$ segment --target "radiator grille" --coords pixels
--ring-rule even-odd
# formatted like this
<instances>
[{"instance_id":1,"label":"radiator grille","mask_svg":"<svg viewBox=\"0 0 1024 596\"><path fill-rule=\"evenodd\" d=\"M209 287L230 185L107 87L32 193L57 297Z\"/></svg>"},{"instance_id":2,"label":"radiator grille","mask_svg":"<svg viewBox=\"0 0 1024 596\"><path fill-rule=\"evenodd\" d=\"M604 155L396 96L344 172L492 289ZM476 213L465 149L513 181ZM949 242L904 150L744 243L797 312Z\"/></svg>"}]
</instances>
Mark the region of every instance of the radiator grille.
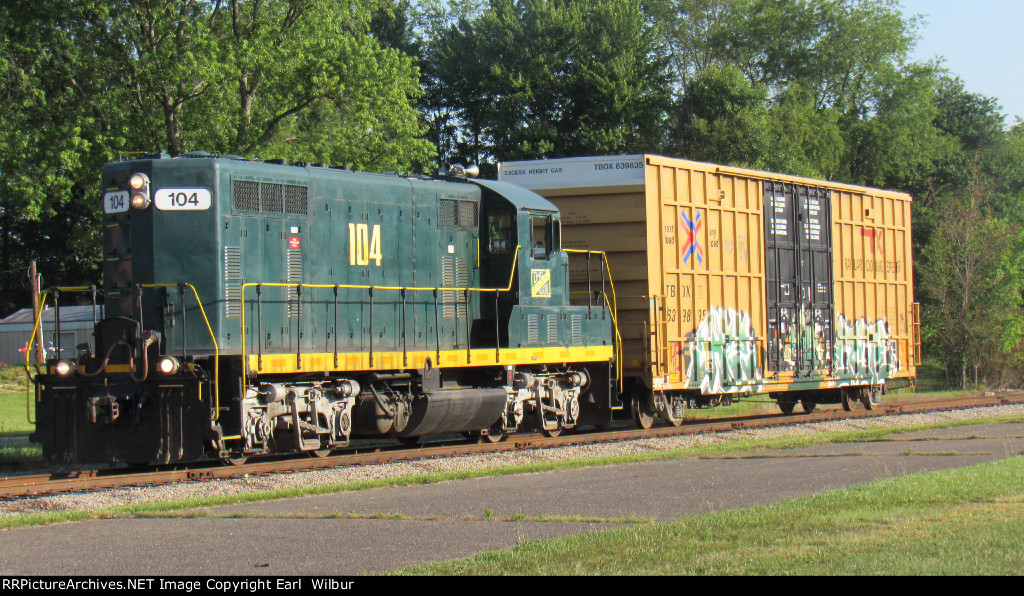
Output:
<instances>
[{"instance_id":1,"label":"radiator grille","mask_svg":"<svg viewBox=\"0 0 1024 596\"><path fill-rule=\"evenodd\" d=\"M285 199L285 212L292 214L308 214L307 188L303 186L290 185L284 185Z\"/></svg>"},{"instance_id":2,"label":"radiator grille","mask_svg":"<svg viewBox=\"0 0 1024 596\"><path fill-rule=\"evenodd\" d=\"M260 202L259 199L259 183L252 181L234 181L234 187L233 206L235 210L246 211L258 211Z\"/></svg>"},{"instance_id":3,"label":"radiator grille","mask_svg":"<svg viewBox=\"0 0 1024 596\"><path fill-rule=\"evenodd\" d=\"M308 188L304 186L241 180L236 180L233 184L233 209L240 211L249 211L273 214L291 214L308 215Z\"/></svg>"},{"instance_id":4,"label":"radiator grille","mask_svg":"<svg viewBox=\"0 0 1024 596\"><path fill-rule=\"evenodd\" d=\"M267 183L260 183L260 211L272 213L283 213L283 188L281 184Z\"/></svg>"},{"instance_id":5,"label":"radiator grille","mask_svg":"<svg viewBox=\"0 0 1024 596\"><path fill-rule=\"evenodd\" d=\"M476 227L478 223L478 204L474 201L451 199L440 199L439 206L439 211L438 224L442 226Z\"/></svg>"}]
</instances>

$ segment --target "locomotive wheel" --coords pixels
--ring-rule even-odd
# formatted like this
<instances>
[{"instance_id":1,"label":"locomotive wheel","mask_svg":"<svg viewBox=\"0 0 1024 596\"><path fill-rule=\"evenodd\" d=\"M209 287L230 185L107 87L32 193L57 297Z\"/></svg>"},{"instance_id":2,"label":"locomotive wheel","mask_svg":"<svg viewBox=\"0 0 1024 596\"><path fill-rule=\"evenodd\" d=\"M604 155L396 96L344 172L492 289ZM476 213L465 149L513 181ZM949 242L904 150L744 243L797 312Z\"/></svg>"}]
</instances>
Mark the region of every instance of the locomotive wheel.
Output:
<instances>
[{"instance_id":1,"label":"locomotive wheel","mask_svg":"<svg viewBox=\"0 0 1024 596\"><path fill-rule=\"evenodd\" d=\"M473 442L499 443L507 438L507 434L502 431L489 430L486 434L481 431L468 431L463 433L464 437Z\"/></svg>"},{"instance_id":2,"label":"locomotive wheel","mask_svg":"<svg viewBox=\"0 0 1024 596\"><path fill-rule=\"evenodd\" d=\"M545 430L547 429L542 430L542 434L547 437L553 438L557 437L561 435L563 430L562 428L556 428L552 430Z\"/></svg>"},{"instance_id":3,"label":"locomotive wheel","mask_svg":"<svg viewBox=\"0 0 1024 596\"><path fill-rule=\"evenodd\" d=\"M243 465L247 462L248 456L244 455L228 455L230 456L221 457L220 460L224 465L237 466Z\"/></svg>"},{"instance_id":4,"label":"locomotive wheel","mask_svg":"<svg viewBox=\"0 0 1024 596\"><path fill-rule=\"evenodd\" d=\"M792 415L795 409L796 401L789 400L784 398L777 401L777 403L781 411L785 415Z\"/></svg>"},{"instance_id":5,"label":"locomotive wheel","mask_svg":"<svg viewBox=\"0 0 1024 596\"><path fill-rule=\"evenodd\" d=\"M633 420L637 427L646 430L650 429L653 425L654 417L654 413L650 409L644 396L636 395L631 402L631 411Z\"/></svg>"},{"instance_id":6,"label":"locomotive wheel","mask_svg":"<svg viewBox=\"0 0 1024 596\"><path fill-rule=\"evenodd\" d=\"M496 423L489 428L478 431L471 431L463 432L463 436L472 441L477 442L497 443L505 440L508 436L504 429L503 420L499 419Z\"/></svg>"},{"instance_id":7,"label":"locomotive wheel","mask_svg":"<svg viewBox=\"0 0 1024 596\"><path fill-rule=\"evenodd\" d=\"M507 438L507 434L502 431L495 431L491 430L486 434L482 434L481 436L484 441L490 443L497 443L503 441Z\"/></svg>"},{"instance_id":8,"label":"locomotive wheel","mask_svg":"<svg viewBox=\"0 0 1024 596\"><path fill-rule=\"evenodd\" d=\"M309 457L316 458L325 458L329 456L332 450L329 446L324 446L322 443L322 448L306 452Z\"/></svg>"},{"instance_id":9,"label":"locomotive wheel","mask_svg":"<svg viewBox=\"0 0 1024 596\"><path fill-rule=\"evenodd\" d=\"M501 418L493 424L486 432L481 432L479 433L485 442L492 443L496 443L504 441L508 436L504 429L504 419Z\"/></svg>"},{"instance_id":10,"label":"locomotive wheel","mask_svg":"<svg viewBox=\"0 0 1024 596\"><path fill-rule=\"evenodd\" d=\"M815 402L804 400L800 402L805 413L812 413L815 409L817 404Z\"/></svg>"}]
</instances>

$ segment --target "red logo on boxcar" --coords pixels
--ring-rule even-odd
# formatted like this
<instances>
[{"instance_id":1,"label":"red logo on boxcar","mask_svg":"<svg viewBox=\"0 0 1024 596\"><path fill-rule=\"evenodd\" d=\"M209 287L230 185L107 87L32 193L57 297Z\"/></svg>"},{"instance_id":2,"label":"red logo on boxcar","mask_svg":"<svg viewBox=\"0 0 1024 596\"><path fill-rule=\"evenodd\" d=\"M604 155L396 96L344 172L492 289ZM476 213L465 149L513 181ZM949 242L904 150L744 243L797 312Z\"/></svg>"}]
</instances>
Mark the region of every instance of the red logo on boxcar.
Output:
<instances>
[{"instance_id":1,"label":"red logo on boxcar","mask_svg":"<svg viewBox=\"0 0 1024 596\"><path fill-rule=\"evenodd\" d=\"M861 232L862 237L866 237L871 239L871 250L873 254L880 254L884 255L884 251L883 232L875 229L862 229Z\"/></svg>"}]
</instances>

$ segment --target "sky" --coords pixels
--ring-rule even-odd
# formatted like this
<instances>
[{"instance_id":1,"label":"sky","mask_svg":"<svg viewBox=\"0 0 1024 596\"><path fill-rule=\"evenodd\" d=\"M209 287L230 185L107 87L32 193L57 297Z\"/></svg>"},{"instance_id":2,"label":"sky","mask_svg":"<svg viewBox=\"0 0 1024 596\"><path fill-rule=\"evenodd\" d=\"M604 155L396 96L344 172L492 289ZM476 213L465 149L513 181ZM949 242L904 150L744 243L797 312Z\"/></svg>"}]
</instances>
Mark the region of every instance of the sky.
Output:
<instances>
[{"instance_id":1,"label":"sky","mask_svg":"<svg viewBox=\"0 0 1024 596\"><path fill-rule=\"evenodd\" d=\"M921 62L943 56L945 68L963 80L967 91L996 98L1007 116L1005 121L1007 125L1014 125L1017 116L1024 119L1024 12L1024 0L899 0L906 16L922 14L925 22L918 32L920 38L912 58Z\"/></svg>"}]
</instances>

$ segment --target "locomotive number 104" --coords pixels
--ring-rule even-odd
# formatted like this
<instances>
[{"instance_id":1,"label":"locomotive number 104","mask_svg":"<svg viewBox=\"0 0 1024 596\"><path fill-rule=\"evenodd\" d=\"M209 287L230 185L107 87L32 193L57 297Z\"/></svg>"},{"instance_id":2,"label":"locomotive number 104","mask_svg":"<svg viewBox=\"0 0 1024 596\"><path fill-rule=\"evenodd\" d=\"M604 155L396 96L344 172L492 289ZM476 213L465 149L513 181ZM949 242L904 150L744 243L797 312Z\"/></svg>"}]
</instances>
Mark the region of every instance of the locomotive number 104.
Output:
<instances>
[{"instance_id":1,"label":"locomotive number 104","mask_svg":"<svg viewBox=\"0 0 1024 596\"><path fill-rule=\"evenodd\" d=\"M361 224L349 223L349 248L350 266L368 266L372 259L377 267L381 266L382 255L381 248L381 225L372 225L372 235L368 224Z\"/></svg>"}]
</instances>

